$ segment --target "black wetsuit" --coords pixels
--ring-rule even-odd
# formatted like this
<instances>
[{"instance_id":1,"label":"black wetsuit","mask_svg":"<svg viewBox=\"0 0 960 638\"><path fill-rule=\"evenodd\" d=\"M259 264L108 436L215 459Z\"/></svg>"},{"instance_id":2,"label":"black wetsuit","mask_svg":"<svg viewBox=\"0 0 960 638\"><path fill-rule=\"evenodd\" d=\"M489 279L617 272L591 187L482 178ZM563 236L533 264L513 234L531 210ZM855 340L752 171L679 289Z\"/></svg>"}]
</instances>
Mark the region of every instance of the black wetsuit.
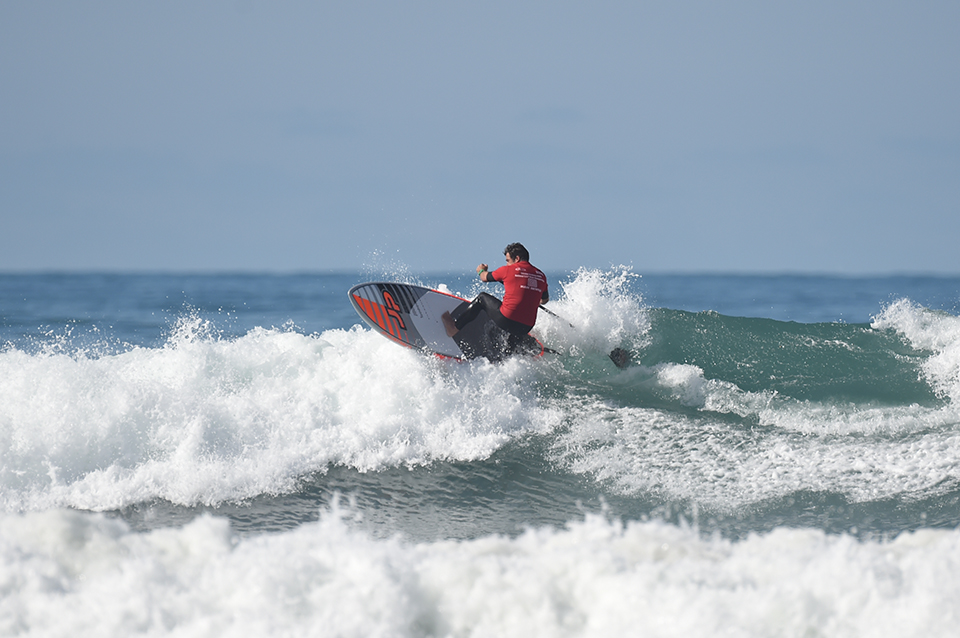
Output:
<instances>
[{"instance_id":1,"label":"black wetsuit","mask_svg":"<svg viewBox=\"0 0 960 638\"><path fill-rule=\"evenodd\" d=\"M503 316L500 310L501 300L487 293L480 293L455 320L456 327L461 330L477 318L483 310L487 313L494 325L483 333L482 343L472 343L464 337L453 337L469 359L481 354L494 362L528 347L533 347L525 341L535 342L528 334L532 328Z\"/></svg>"}]
</instances>

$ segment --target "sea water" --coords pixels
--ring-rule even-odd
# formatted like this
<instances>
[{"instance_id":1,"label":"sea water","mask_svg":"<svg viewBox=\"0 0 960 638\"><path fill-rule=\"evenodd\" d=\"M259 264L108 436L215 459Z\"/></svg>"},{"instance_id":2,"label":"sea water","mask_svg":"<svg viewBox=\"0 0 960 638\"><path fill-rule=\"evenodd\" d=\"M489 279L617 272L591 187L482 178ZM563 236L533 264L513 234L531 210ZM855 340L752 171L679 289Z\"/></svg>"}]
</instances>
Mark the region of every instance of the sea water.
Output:
<instances>
[{"instance_id":1,"label":"sea water","mask_svg":"<svg viewBox=\"0 0 960 638\"><path fill-rule=\"evenodd\" d=\"M559 355L492 363L444 361L403 348L364 328L346 298L347 288L366 279L404 280L471 296L492 286L454 275L359 273L284 275L0 274L0 636L956 636L960 629L960 278L645 275L618 269L550 274L553 316L541 313L535 334ZM630 350L634 361L621 371L606 356L615 346Z\"/></svg>"}]
</instances>

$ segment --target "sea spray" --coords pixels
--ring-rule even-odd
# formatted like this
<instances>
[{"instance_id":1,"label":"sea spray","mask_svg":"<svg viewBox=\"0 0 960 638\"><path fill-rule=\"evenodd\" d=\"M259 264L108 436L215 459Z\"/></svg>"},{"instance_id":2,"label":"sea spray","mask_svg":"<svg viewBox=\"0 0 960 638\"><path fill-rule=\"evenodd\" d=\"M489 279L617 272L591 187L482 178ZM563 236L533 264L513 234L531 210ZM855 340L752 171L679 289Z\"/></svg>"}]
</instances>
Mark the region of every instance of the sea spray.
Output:
<instances>
[{"instance_id":1,"label":"sea spray","mask_svg":"<svg viewBox=\"0 0 960 638\"><path fill-rule=\"evenodd\" d=\"M529 364L518 360L498 367L482 363L459 366L405 351L365 330L332 330L316 336L258 328L237 339L222 339L193 319L183 322L161 348L136 348L120 354L92 357L84 353L31 355L15 349L0 353L0 415L2 502L6 510L41 509L61 504L100 511L158 498L181 504L209 504L295 490L300 479L336 463L371 471L400 464L427 464L433 459L483 459L510 437L551 428L549 411L537 410L536 384L515 381L538 373Z\"/></svg>"},{"instance_id":2,"label":"sea spray","mask_svg":"<svg viewBox=\"0 0 960 638\"><path fill-rule=\"evenodd\" d=\"M903 335L915 348L934 353L924 362L923 371L927 379L938 392L956 402L960 402L960 318L941 311L932 311L921 307L906 299L901 299L889 305L874 319L873 326L877 329L892 329Z\"/></svg>"},{"instance_id":3,"label":"sea spray","mask_svg":"<svg viewBox=\"0 0 960 638\"><path fill-rule=\"evenodd\" d=\"M955 317L960 279L631 275L616 269L551 276L554 310L563 320L543 315L537 327L562 354L501 364L444 362L406 350L366 330L343 296L363 274L240 275L6 275L0 278L0 617L2 635L538 635L953 636L957 629L960 496ZM469 292L476 278L415 275L427 283ZM620 371L605 355L613 344L633 350L634 364ZM322 507L339 490L358 505Z\"/></svg>"},{"instance_id":4,"label":"sea spray","mask_svg":"<svg viewBox=\"0 0 960 638\"><path fill-rule=\"evenodd\" d=\"M650 326L642 296L636 290L636 281L640 278L629 267L621 266L610 271L580 269L569 279L560 281L554 288L560 288L560 294L552 293L554 300L547 307L556 314L540 313L536 330L544 342L556 349L562 349L569 354L578 357L590 353L609 353L613 348L620 347L636 352L646 345Z\"/></svg>"},{"instance_id":5,"label":"sea spray","mask_svg":"<svg viewBox=\"0 0 960 638\"><path fill-rule=\"evenodd\" d=\"M354 527L352 511L334 507L321 514L320 520L283 533L247 538L236 537L225 520L203 515L184 527L138 533L105 516L60 510L1 517L0 526L0 633L55 636L206 635L468 636L752 635L949 636L960 621L955 604L960 594L960 532L923 530L882 541L858 541L849 535L828 535L816 530L781 529L735 541L702 536L693 528L656 522L624 522L594 514L560 528L532 527L518 537L488 536L465 542L410 543L400 536L376 541Z\"/></svg>"}]
</instances>

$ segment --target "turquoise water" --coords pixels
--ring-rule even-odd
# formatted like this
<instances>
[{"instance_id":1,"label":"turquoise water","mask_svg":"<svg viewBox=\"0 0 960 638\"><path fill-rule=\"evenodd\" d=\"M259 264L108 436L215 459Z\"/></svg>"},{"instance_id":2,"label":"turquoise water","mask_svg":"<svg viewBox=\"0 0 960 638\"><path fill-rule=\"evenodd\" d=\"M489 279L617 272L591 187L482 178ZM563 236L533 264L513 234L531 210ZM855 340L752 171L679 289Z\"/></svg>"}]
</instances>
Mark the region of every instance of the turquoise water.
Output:
<instances>
[{"instance_id":1,"label":"turquoise water","mask_svg":"<svg viewBox=\"0 0 960 638\"><path fill-rule=\"evenodd\" d=\"M609 630L664 635L950 635L956 626L960 557L960 278L914 277L871 278L645 275L617 270L551 274L554 317L541 315L535 333L560 355L495 364L440 361L402 348L363 328L345 296L349 286L384 273L273 275L0 275L0 634L56 635L78 625L100 635L264 632L268 635L609 635ZM424 274L399 278L472 296L482 289L472 278ZM631 350L634 364L619 371L605 355L615 346ZM142 596L110 597L131 587Z\"/></svg>"}]
</instances>

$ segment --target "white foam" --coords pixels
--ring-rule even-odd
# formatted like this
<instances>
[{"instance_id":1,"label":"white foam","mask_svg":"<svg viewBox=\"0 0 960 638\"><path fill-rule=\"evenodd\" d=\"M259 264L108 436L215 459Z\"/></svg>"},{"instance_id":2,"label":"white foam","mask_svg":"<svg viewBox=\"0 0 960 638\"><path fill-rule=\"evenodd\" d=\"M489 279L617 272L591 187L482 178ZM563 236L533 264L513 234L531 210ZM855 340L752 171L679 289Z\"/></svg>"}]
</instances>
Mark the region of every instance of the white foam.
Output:
<instances>
[{"instance_id":1,"label":"white foam","mask_svg":"<svg viewBox=\"0 0 960 638\"><path fill-rule=\"evenodd\" d=\"M949 397L953 402L960 403L960 317L923 308L906 299L902 299L885 308L874 320L873 327L877 329L893 329L905 336L914 348L931 351L933 355L927 359L923 366L923 370L932 386L943 395Z\"/></svg>"},{"instance_id":2,"label":"white foam","mask_svg":"<svg viewBox=\"0 0 960 638\"><path fill-rule=\"evenodd\" d=\"M638 277L629 267L621 266L609 271L580 269L572 280L560 282L552 287L552 300L546 307L551 313L540 311L535 332L553 348L576 356L588 353L607 353L615 347L623 347L637 351L647 343L650 324L641 296L630 287Z\"/></svg>"},{"instance_id":3,"label":"white foam","mask_svg":"<svg viewBox=\"0 0 960 638\"><path fill-rule=\"evenodd\" d=\"M538 384L550 362L514 359L496 367L480 361L462 365L444 363L400 347L361 327L309 336L290 330L256 329L239 338L221 338L214 325L195 316L184 316L174 327L166 344L156 348L69 349L69 339L50 341L55 345L33 354L10 347L0 352L0 509L9 512L63 506L104 511L159 498L183 505L209 504L295 490L301 478L339 464L370 472L391 466L427 464L439 458L466 461L484 458L515 437L550 431L561 423L564 416L538 396ZM546 342L571 351L605 353L612 344L643 337L647 327L639 299L626 290L633 275L624 269L610 273L582 271L552 306L578 323L575 330L544 313L537 328Z\"/></svg>"},{"instance_id":4,"label":"white foam","mask_svg":"<svg viewBox=\"0 0 960 638\"><path fill-rule=\"evenodd\" d=\"M630 272L624 269L610 273L581 271L551 306L564 320L542 315L537 327L546 342L574 354L594 354L605 364L603 374L577 378L570 363L516 359L501 365L444 363L404 349L360 327L309 336L288 330L253 330L241 338L221 339L210 324L187 316L176 326L165 346L108 354L70 350L62 343L36 354L9 348L0 352L0 510L9 512L67 506L102 511L159 498L186 505L208 504L296 490L299 479L337 464L367 471L444 459L469 461L486 458L509 441L534 433L558 432L554 455L571 469L610 483L624 493L651 493L728 510L805 490L835 492L857 501L905 496L928 497L956 483L960 457L957 407L960 319L897 302L876 319L874 328L899 330L914 346L932 351L923 371L949 401L941 407L860 405L799 401L770 392L747 392L726 381L706 378L697 366L671 363L616 372L603 354L614 344L643 344L649 329L641 299L629 292ZM615 404L620 392L628 405Z\"/></svg>"},{"instance_id":5,"label":"white foam","mask_svg":"<svg viewBox=\"0 0 960 638\"><path fill-rule=\"evenodd\" d=\"M667 404L668 408L613 404L602 396L583 395L562 399L560 411L567 416L567 428L557 434L553 457L572 471L588 475L624 494L655 494L670 501L691 502L730 512L747 505L769 501L800 491L842 493L849 501L862 502L899 497L930 498L956 486L960 464L960 416L952 403L941 407L845 405L800 401L771 392L746 392L730 382L705 378L700 367L684 364L661 364L651 367L635 366L611 379L610 384L624 386L630 396L643 395L652 406Z\"/></svg>"},{"instance_id":6,"label":"white foam","mask_svg":"<svg viewBox=\"0 0 960 638\"><path fill-rule=\"evenodd\" d=\"M960 477L960 404L960 318L924 309L904 300L888 307L874 322L874 329L893 329L904 335L914 347L932 352L921 368L932 386L949 401L939 406L904 405L898 406L796 400L773 391L749 392L721 379L707 379L698 366L672 363L633 367L608 381L612 388L622 387L630 397L643 396L648 407L612 404L601 396L569 397L562 411L570 416L554 447L555 457L576 472L587 474L625 494L656 494L670 501L692 502L727 511L780 498L798 491L841 493L850 501L863 502L894 498L929 498L953 489Z\"/></svg>"},{"instance_id":7,"label":"white foam","mask_svg":"<svg viewBox=\"0 0 960 638\"><path fill-rule=\"evenodd\" d=\"M513 437L548 430L556 419L549 410L537 410L537 366L527 361L513 360L504 365L445 363L396 346L365 329L333 330L314 337L288 331L257 329L238 339L219 339L201 320L184 319L163 348L138 348L112 355L0 352L0 504L5 511L69 506L100 511L160 497L181 504L205 504L293 490L299 478L337 463L364 470L443 459L468 460L484 458Z\"/></svg>"},{"instance_id":8,"label":"white foam","mask_svg":"<svg viewBox=\"0 0 960 638\"><path fill-rule=\"evenodd\" d=\"M621 524L596 515L560 528L531 529L517 538L491 536L470 541L412 544L401 539L374 540L350 525L338 511L325 513L319 521L282 534L237 538L225 520L204 516L182 528L133 533L122 523L97 515L63 511L0 516L0 634L58 636L200 635L233 636L666 636L954 636L958 625L956 601L960 598L960 531L921 530L886 541L863 541L807 529L780 529L736 542L700 536L693 530L657 522Z\"/></svg>"}]
</instances>

